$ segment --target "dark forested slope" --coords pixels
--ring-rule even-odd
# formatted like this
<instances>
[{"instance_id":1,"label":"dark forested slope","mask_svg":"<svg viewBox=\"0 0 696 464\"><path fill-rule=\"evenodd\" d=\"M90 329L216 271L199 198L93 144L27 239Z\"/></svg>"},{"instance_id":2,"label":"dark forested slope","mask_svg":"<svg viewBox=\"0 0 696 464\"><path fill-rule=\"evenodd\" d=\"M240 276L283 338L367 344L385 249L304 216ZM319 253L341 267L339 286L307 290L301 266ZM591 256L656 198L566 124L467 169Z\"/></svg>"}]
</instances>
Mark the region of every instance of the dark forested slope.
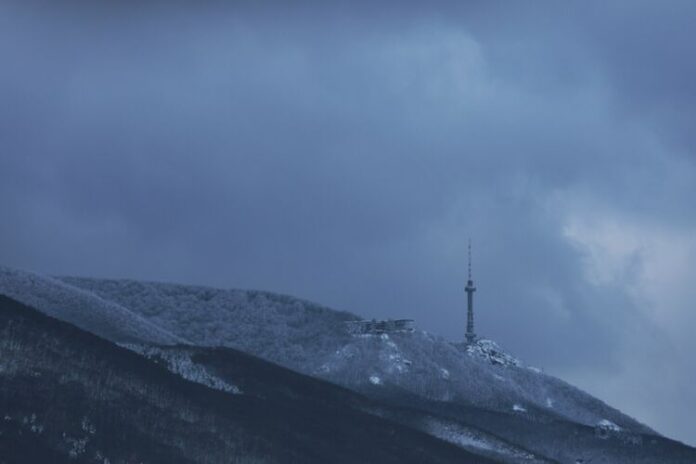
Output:
<instances>
[{"instance_id":1,"label":"dark forested slope","mask_svg":"<svg viewBox=\"0 0 696 464\"><path fill-rule=\"evenodd\" d=\"M44 315L9 298L0 295L0 462L73 462L264 463L268 462L297 463L408 463L482 463L493 462L418 431L365 412L369 401L353 392L228 349L224 360L245 366L236 381L245 389L239 393L223 391L185 380L155 362L73 326ZM214 361L215 349L207 355Z\"/></svg>"}]
</instances>

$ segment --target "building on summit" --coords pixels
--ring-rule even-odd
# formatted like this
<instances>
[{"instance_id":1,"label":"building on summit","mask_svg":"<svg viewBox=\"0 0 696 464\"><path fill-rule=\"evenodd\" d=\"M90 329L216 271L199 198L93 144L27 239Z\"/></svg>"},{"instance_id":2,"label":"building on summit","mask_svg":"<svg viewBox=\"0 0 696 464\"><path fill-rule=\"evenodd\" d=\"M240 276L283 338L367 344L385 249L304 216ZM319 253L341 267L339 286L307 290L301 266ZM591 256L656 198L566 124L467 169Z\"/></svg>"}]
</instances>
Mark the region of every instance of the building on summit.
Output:
<instances>
[{"instance_id":1,"label":"building on summit","mask_svg":"<svg viewBox=\"0 0 696 464\"><path fill-rule=\"evenodd\" d=\"M398 319L374 320L362 320L348 321L344 323L347 332L353 335L378 334L383 334L414 331L414 321L411 319ZM467 294L467 320L465 336L465 345L473 345L478 339L474 329L474 318L473 295L476 290L473 282L472 275L471 242L469 239L468 250L468 278L465 290Z\"/></svg>"},{"instance_id":2,"label":"building on summit","mask_svg":"<svg viewBox=\"0 0 696 464\"><path fill-rule=\"evenodd\" d=\"M345 323L348 333L355 335L372 334L379 334L403 332L414 332L413 321L410 319L404 319L394 320L390 319L386 320L373 320L349 321Z\"/></svg>"}]
</instances>

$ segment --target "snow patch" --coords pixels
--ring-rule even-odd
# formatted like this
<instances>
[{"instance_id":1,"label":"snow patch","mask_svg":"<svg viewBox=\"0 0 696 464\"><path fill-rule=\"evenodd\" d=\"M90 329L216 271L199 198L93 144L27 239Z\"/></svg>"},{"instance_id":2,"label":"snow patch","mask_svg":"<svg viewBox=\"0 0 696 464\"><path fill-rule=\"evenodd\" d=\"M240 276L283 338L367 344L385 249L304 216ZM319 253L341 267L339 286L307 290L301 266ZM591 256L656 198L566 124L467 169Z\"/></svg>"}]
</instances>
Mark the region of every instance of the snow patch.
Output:
<instances>
[{"instance_id":1,"label":"snow patch","mask_svg":"<svg viewBox=\"0 0 696 464\"><path fill-rule=\"evenodd\" d=\"M452 424L443 423L438 421L429 421L427 429L428 433L436 437L465 448L475 448L485 450L494 450L493 445L471 431L462 427Z\"/></svg>"},{"instance_id":2,"label":"snow patch","mask_svg":"<svg viewBox=\"0 0 696 464\"><path fill-rule=\"evenodd\" d=\"M63 433L63 439L70 447L68 454L72 458L76 458L80 456L85 453L87 443L90 441L88 437L77 438L71 437Z\"/></svg>"},{"instance_id":3,"label":"snow patch","mask_svg":"<svg viewBox=\"0 0 696 464\"><path fill-rule=\"evenodd\" d=\"M329 364L328 363L324 363L319 367L318 372L322 373L326 373L324 374L331 372L331 368Z\"/></svg>"},{"instance_id":4,"label":"snow patch","mask_svg":"<svg viewBox=\"0 0 696 464\"><path fill-rule=\"evenodd\" d=\"M369 381L374 385L382 385L382 381L381 378L375 375L369 377Z\"/></svg>"},{"instance_id":5,"label":"snow patch","mask_svg":"<svg viewBox=\"0 0 696 464\"><path fill-rule=\"evenodd\" d=\"M95 454L94 460L99 463L104 464L110 464L110 460L102 455L102 454L98 449Z\"/></svg>"},{"instance_id":6,"label":"snow patch","mask_svg":"<svg viewBox=\"0 0 696 464\"><path fill-rule=\"evenodd\" d=\"M622 428L616 424L606 419L602 419L597 423L597 427L600 427L613 432L621 432Z\"/></svg>"},{"instance_id":7,"label":"snow patch","mask_svg":"<svg viewBox=\"0 0 696 464\"><path fill-rule=\"evenodd\" d=\"M412 364L410 360L404 358L396 343L390 339L387 334L382 334L381 337L386 342L381 349L379 355L382 366L382 370L387 374L394 374L392 373L402 374L408 372L409 368Z\"/></svg>"},{"instance_id":8,"label":"snow patch","mask_svg":"<svg viewBox=\"0 0 696 464\"><path fill-rule=\"evenodd\" d=\"M475 357L486 361L494 365L509 367L516 367L521 366L522 363L514 357L504 352L493 340L481 339L473 343L466 346L466 351L469 356Z\"/></svg>"},{"instance_id":9,"label":"snow patch","mask_svg":"<svg viewBox=\"0 0 696 464\"><path fill-rule=\"evenodd\" d=\"M37 423L37 417L35 413L33 413L28 417L25 416L22 421L22 424L30 429L31 433L40 434L45 430L43 425Z\"/></svg>"},{"instance_id":10,"label":"snow patch","mask_svg":"<svg viewBox=\"0 0 696 464\"><path fill-rule=\"evenodd\" d=\"M534 455L510 445L477 430L468 428L460 424L439 419L432 418L426 420L424 424L424 431L429 434L448 442L469 450L481 450L495 453L526 461L535 460Z\"/></svg>"},{"instance_id":11,"label":"snow patch","mask_svg":"<svg viewBox=\"0 0 696 464\"><path fill-rule=\"evenodd\" d=\"M96 431L96 427L89 421L88 417L84 416L81 422L81 426L82 430L90 435L95 435Z\"/></svg>"},{"instance_id":12,"label":"snow patch","mask_svg":"<svg viewBox=\"0 0 696 464\"><path fill-rule=\"evenodd\" d=\"M512 408L514 412L521 412L526 413L527 411L527 409L522 406L518 404L514 404Z\"/></svg>"},{"instance_id":13,"label":"snow patch","mask_svg":"<svg viewBox=\"0 0 696 464\"><path fill-rule=\"evenodd\" d=\"M596 437L602 439L608 439L612 437L618 437L627 444L638 445L642 442L642 438L638 435L624 432L622 428L613 422L606 419L602 419L596 423L594 432Z\"/></svg>"},{"instance_id":14,"label":"snow patch","mask_svg":"<svg viewBox=\"0 0 696 464\"><path fill-rule=\"evenodd\" d=\"M234 394L242 394L243 392L235 385L228 383L222 379L209 373L204 366L195 363L191 360L190 353L183 351L177 351L170 349L164 349L157 347L142 345L123 345L126 347L154 361L162 361L167 369L187 380L202 384L212 388Z\"/></svg>"}]
</instances>

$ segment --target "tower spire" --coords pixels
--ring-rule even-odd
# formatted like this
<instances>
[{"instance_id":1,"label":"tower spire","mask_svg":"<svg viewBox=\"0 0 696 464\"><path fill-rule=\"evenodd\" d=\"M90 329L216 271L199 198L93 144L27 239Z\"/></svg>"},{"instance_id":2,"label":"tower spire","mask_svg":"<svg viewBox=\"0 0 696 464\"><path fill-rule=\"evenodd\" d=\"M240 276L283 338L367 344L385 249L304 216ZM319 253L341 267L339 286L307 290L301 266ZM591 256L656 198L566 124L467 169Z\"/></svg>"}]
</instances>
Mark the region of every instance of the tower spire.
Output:
<instances>
[{"instance_id":1,"label":"tower spire","mask_svg":"<svg viewBox=\"0 0 696 464\"><path fill-rule=\"evenodd\" d=\"M469 237L468 244L468 280L471 281L472 279L472 261L471 256L472 258L471 249L471 240Z\"/></svg>"},{"instance_id":2,"label":"tower spire","mask_svg":"<svg viewBox=\"0 0 696 464\"><path fill-rule=\"evenodd\" d=\"M471 239L469 239L468 248L468 278L467 285L465 288L467 295L467 315L466 340L466 344L472 344L477 339L474 329L473 294L476 290L476 288L473 283L471 265L472 260L471 257Z\"/></svg>"}]
</instances>

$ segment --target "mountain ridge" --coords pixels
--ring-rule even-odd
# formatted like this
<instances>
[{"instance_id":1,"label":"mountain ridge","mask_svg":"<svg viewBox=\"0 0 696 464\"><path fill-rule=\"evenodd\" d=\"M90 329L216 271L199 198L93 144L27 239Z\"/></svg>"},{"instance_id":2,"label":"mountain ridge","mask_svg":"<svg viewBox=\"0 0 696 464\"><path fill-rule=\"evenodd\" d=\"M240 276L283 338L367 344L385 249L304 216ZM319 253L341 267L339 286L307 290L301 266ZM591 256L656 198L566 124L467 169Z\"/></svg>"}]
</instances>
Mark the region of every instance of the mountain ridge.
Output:
<instances>
[{"instance_id":1,"label":"mountain ridge","mask_svg":"<svg viewBox=\"0 0 696 464\"><path fill-rule=\"evenodd\" d=\"M22 271L0 266L0 290L5 294L31 306L37 307L47 314L56 316L60 319L79 321L78 326L83 325L85 329L111 339L120 339L124 341L148 340L157 343L169 344L186 342L187 341L170 333L143 317L116 303L102 298L94 293L68 283L58 278L26 271Z\"/></svg>"},{"instance_id":2,"label":"mountain ridge","mask_svg":"<svg viewBox=\"0 0 696 464\"><path fill-rule=\"evenodd\" d=\"M67 283L91 291L102 297L115 301L148 318L161 327L196 344L230 346L309 374L360 390L370 387L374 378L413 390L429 390L427 396L436 399L450 399L459 392L465 391L480 404L485 403L492 407L498 399L487 396L490 385L499 384L497 388L512 391L525 381L539 384L541 379L549 381L562 390L579 390L560 380L521 366L499 372L488 368L464 353L456 345L435 335L420 331L409 334L397 334L377 336L353 336L344 331L343 322L361 318L353 313L335 311L308 301L266 292L235 290L223 290L205 287L163 283L66 277L61 279ZM585 415L581 422L592 425L606 418L627 428L655 433L650 429L613 409ZM564 398L552 398L538 394L544 389L536 386L525 393L527 402L548 409L549 400L554 403L554 412L562 411ZM405 385L418 366L424 370L415 380L419 385ZM362 376L364 366L374 366L374 372ZM431 386L421 385L433 378L443 380ZM518 401L511 400L502 408L511 410ZM589 401L590 396L582 391L578 400ZM430 361L434 357L447 362L436 365ZM422 361L419 365L413 365L419 357ZM479 372L471 377L468 372ZM576 408L571 403L566 409ZM434 355L427 350L437 350Z\"/></svg>"},{"instance_id":3,"label":"mountain ridge","mask_svg":"<svg viewBox=\"0 0 696 464\"><path fill-rule=\"evenodd\" d=\"M202 355L213 361L224 355L223 364L236 366L235 378L266 388L261 394L250 387L245 394L232 394L184 379L149 359L63 321L50 317L5 296L0 296L0 413L0 463L20 463L33 448L43 460L59 456L55 461L115 463L137 462L210 463L386 463L456 462L493 464L498 462L469 452L419 431L362 411L360 405L370 401L347 389L297 373L232 349L197 348Z\"/></svg>"},{"instance_id":4,"label":"mountain ridge","mask_svg":"<svg viewBox=\"0 0 696 464\"><path fill-rule=\"evenodd\" d=\"M652 429L568 383L530 367L504 352L492 341L482 340L473 345L453 343L423 331L376 334L353 334L346 330L346 322L361 319L356 314L340 311L289 296L260 291L224 290L208 287L128 280L59 277L63 284L95 296L88 302L112 302L179 339L199 348L224 346L246 352L301 373L332 382L396 408L415 408L412 416L405 412L394 420L471 450L482 452L487 447L495 447L491 455L508 463L528 462L522 457L529 452L540 462L574 463L579 459L585 460L611 457L613 463L652 463L657 449L663 446L677 457L664 463L691 463L690 449L659 436ZM231 380L209 378L220 367L193 359L184 347L140 337L135 343L144 346L141 355L184 360L178 368L178 375L201 379L206 386L245 390ZM4 272L0 267L0 294L6 288L32 290L20 281L29 278L20 271ZM55 311L66 294L46 291L40 302ZM139 335L111 333L112 341L130 345ZM574 446L580 436L587 449ZM564 434L554 433L554 426L564 430ZM551 441L539 437L545 434L554 437Z\"/></svg>"},{"instance_id":5,"label":"mountain ridge","mask_svg":"<svg viewBox=\"0 0 696 464\"><path fill-rule=\"evenodd\" d=\"M371 389L375 383L404 389L434 400L458 400L506 411L513 410L516 404L526 409L532 406L563 414L590 426L607 419L628 429L653 433L650 429L559 379L519 366L497 369L476 356L468 356L465 346L451 343L438 336L420 331L408 334L354 336L345 331L344 322L360 318L352 313L337 311L311 302L269 292L216 289L209 287L128 280L95 279L70 277L45 278L47 289L37 301L34 291L45 286L24 284L27 278L34 282L43 280L41 275L0 269L0 290L28 304L37 303L36 307L54 316L57 308L69 306L73 299L63 302L66 290L72 288L89 303L106 301L126 310L133 319L124 327L129 328L144 319L150 324L173 336L165 339L124 331L105 333L75 318L90 311L68 313L64 318L88 330L120 343L138 342L170 345L180 341L207 346L227 346L247 352L310 375L326 379L359 391ZM69 286L54 294L54 279ZM549 388L558 392L557 397L543 393ZM109 312L97 306L98 314Z\"/></svg>"}]
</instances>

